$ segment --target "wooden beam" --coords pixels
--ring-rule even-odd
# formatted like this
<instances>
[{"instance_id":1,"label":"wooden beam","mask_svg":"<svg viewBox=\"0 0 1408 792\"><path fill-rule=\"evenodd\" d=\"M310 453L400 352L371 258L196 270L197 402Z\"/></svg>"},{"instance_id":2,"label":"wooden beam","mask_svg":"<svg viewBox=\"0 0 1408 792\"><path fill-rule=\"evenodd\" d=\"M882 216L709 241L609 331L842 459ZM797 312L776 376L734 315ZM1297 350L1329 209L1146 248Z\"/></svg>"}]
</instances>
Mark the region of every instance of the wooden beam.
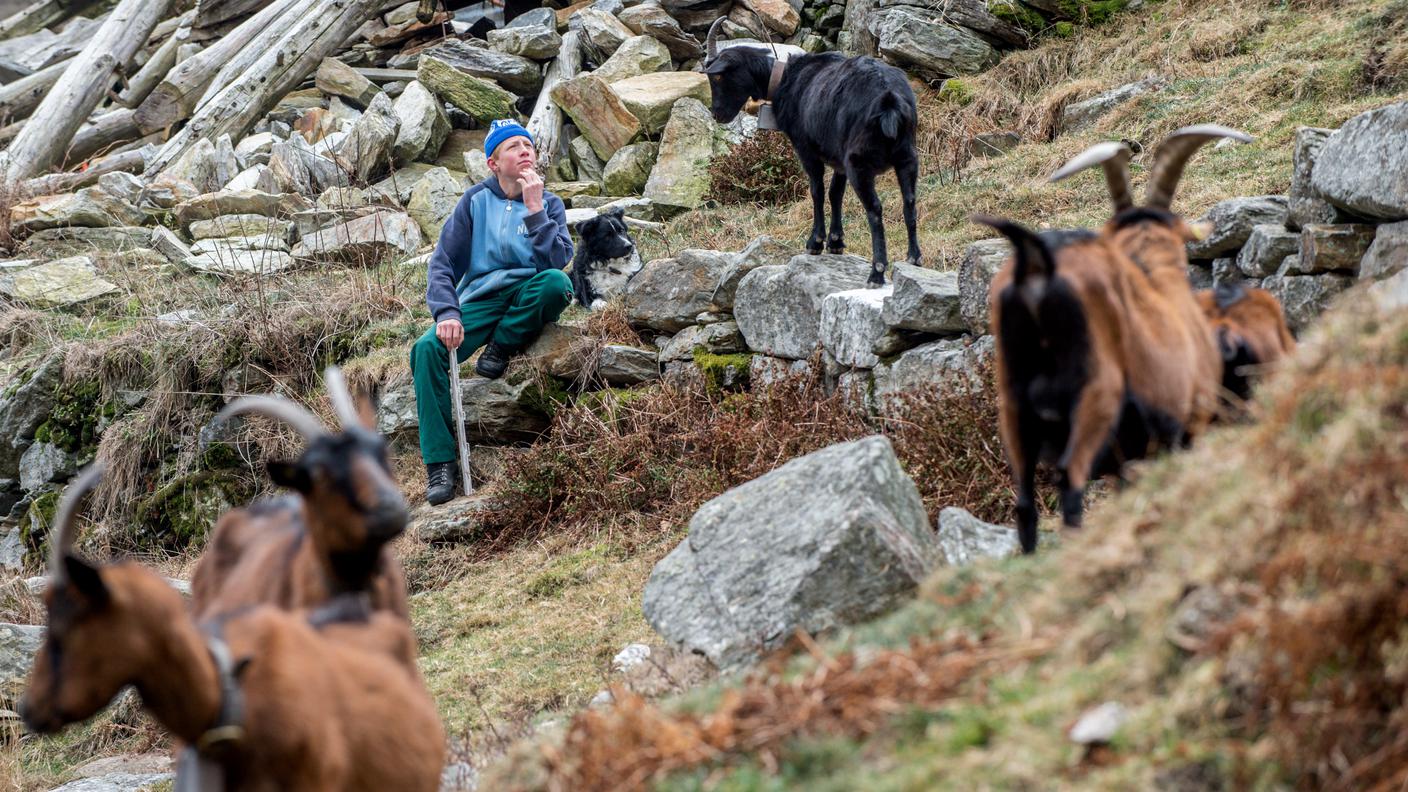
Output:
<instances>
[{"instance_id":1,"label":"wooden beam","mask_svg":"<svg viewBox=\"0 0 1408 792\"><path fill-rule=\"evenodd\" d=\"M380 68L356 68L355 71L374 83L383 84L387 82L400 81L409 82L418 78L416 70Z\"/></svg>"},{"instance_id":2,"label":"wooden beam","mask_svg":"<svg viewBox=\"0 0 1408 792\"><path fill-rule=\"evenodd\" d=\"M547 68L543 83L527 126L537 145L540 160L544 171L551 167L561 152L561 140L564 123L563 113L551 97L552 88L561 82L569 80L578 74L581 64L581 48L577 31L570 31L562 36L562 44L558 55Z\"/></svg>"},{"instance_id":3,"label":"wooden beam","mask_svg":"<svg viewBox=\"0 0 1408 792\"><path fill-rule=\"evenodd\" d=\"M189 21L194 13L188 12L180 18L188 23L180 27L167 38L136 74L129 80L127 88L118 96L118 102L128 108L136 109L175 66L177 50L186 40L186 36L189 32Z\"/></svg>"},{"instance_id":4,"label":"wooden beam","mask_svg":"<svg viewBox=\"0 0 1408 792\"><path fill-rule=\"evenodd\" d=\"M70 143L77 130L112 87L117 70L130 64L136 52L147 40L156 24L168 14L174 0L121 0L92 39L46 96L19 135L5 153L4 178L11 181L23 180L46 171L54 166Z\"/></svg>"},{"instance_id":5,"label":"wooden beam","mask_svg":"<svg viewBox=\"0 0 1408 792\"><path fill-rule=\"evenodd\" d=\"M15 121L27 118L39 105L45 96L60 78L72 60L54 64L42 70L7 85L0 86L0 119Z\"/></svg>"},{"instance_id":6,"label":"wooden beam","mask_svg":"<svg viewBox=\"0 0 1408 792\"><path fill-rule=\"evenodd\" d=\"M69 192L96 183L103 174L117 172L140 173L145 164L145 158L140 150L131 150L106 156L93 161L84 171L52 174L34 178L21 183L21 188L30 195L48 195Z\"/></svg>"},{"instance_id":7,"label":"wooden beam","mask_svg":"<svg viewBox=\"0 0 1408 792\"><path fill-rule=\"evenodd\" d=\"M145 131L152 132L172 125L189 117L203 94L222 67L255 39L263 34L272 40L283 27L277 24L283 15L295 6L299 0L279 0L265 8L212 45L185 60L177 59L177 64L137 108L136 119Z\"/></svg>"},{"instance_id":8,"label":"wooden beam","mask_svg":"<svg viewBox=\"0 0 1408 792\"><path fill-rule=\"evenodd\" d=\"M199 28L204 28L256 12L269 5L270 0L198 0L194 9L195 17L192 27Z\"/></svg>"},{"instance_id":9,"label":"wooden beam","mask_svg":"<svg viewBox=\"0 0 1408 792\"><path fill-rule=\"evenodd\" d=\"M141 131L134 118L134 112L130 109L124 108L104 113L96 117L91 124L82 127L75 136L66 153L65 161L70 167L87 159L98 152L114 148L118 145L141 137Z\"/></svg>"},{"instance_id":10,"label":"wooden beam","mask_svg":"<svg viewBox=\"0 0 1408 792\"><path fill-rule=\"evenodd\" d=\"M213 140L227 133L234 139L241 139L261 116L286 93L312 73L323 59L341 46L369 18L369 11L382 0L317 0L289 18L289 24L281 26L285 34L217 95L204 103L190 120L161 150L148 167L147 176L154 176L174 162L201 137Z\"/></svg>"},{"instance_id":11,"label":"wooden beam","mask_svg":"<svg viewBox=\"0 0 1408 792\"><path fill-rule=\"evenodd\" d=\"M37 0L4 20L0 20L0 40L9 39L31 34L76 15L95 4L98 0Z\"/></svg>"}]
</instances>

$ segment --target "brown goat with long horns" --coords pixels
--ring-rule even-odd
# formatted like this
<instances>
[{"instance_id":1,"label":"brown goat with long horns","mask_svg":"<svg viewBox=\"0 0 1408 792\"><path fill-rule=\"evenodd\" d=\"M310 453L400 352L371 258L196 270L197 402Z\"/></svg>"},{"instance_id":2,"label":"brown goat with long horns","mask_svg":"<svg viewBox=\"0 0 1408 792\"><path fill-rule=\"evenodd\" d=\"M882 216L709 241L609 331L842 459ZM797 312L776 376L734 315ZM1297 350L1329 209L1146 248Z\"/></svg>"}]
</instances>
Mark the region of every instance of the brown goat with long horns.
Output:
<instances>
[{"instance_id":1,"label":"brown goat with long horns","mask_svg":"<svg viewBox=\"0 0 1408 792\"><path fill-rule=\"evenodd\" d=\"M1196 297L1214 333L1224 364L1222 386L1229 394L1244 401L1250 398L1252 383L1257 369L1277 363L1294 352L1296 342L1287 325L1282 307L1274 295L1261 288L1250 288L1236 282L1219 284L1216 288L1197 292Z\"/></svg>"},{"instance_id":2,"label":"brown goat with long horns","mask_svg":"<svg viewBox=\"0 0 1408 792\"><path fill-rule=\"evenodd\" d=\"M224 614L249 605L268 603L288 609L315 607L336 594L367 591L373 608L388 610L405 618L408 614L404 573L386 545L403 531L409 517L407 505L389 470L384 440L373 430L371 417L358 411L339 370L331 367L325 374L326 387L343 428L340 433L329 432L311 412L285 399L269 396L248 396L231 403L217 417L217 422L236 415L256 414L281 420L300 432L308 446L296 462L270 462L267 467L273 482L290 488L298 494L259 502L228 512L219 520L192 577L193 611L201 618Z\"/></svg>"},{"instance_id":3,"label":"brown goat with long horns","mask_svg":"<svg viewBox=\"0 0 1408 792\"><path fill-rule=\"evenodd\" d=\"M399 655L366 648L413 646L409 624L392 614L351 608L328 618L337 626L317 629L300 614L265 605L197 625L181 596L158 575L136 564L91 565L71 551L78 503L100 478L100 469L88 468L69 487L58 510L52 544L52 581L44 596L49 618L48 634L35 659L20 710L28 729L47 734L97 713L125 686L134 685L146 709L185 746L178 767L177 789L278 790L398 790L434 792L444 761L444 733L432 699Z\"/></svg>"},{"instance_id":4,"label":"brown goat with long horns","mask_svg":"<svg viewBox=\"0 0 1408 792\"><path fill-rule=\"evenodd\" d=\"M1075 231L1033 232L1011 221L982 216L973 218L996 229L1012 242L1015 254L990 284L989 306L997 341L1000 431L1016 483L1018 531L1024 552L1034 552L1037 543L1036 470L1039 461L1053 462L1060 476L1062 520L1071 529L1081 524L1084 489L1091 477L1120 472L1123 463L1187 441L1204 430L1216 411L1222 359L1188 282L1185 246L1196 231L1168 208L1187 160L1199 147L1217 138L1251 139L1242 133L1211 124L1174 131L1157 149L1143 207L1134 205L1127 164L1134 154L1123 142L1095 145L1052 175L1054 182L1096 165L1103 166L1115 214L1098 233Z\"/></svg>"}]
</instances>

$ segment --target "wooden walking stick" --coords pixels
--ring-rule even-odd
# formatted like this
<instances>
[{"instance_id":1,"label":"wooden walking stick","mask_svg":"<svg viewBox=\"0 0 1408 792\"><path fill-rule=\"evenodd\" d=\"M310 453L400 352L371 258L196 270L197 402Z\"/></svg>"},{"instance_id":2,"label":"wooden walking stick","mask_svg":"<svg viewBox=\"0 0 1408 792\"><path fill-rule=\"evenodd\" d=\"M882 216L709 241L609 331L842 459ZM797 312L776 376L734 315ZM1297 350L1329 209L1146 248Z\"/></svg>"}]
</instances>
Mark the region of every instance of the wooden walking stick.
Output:
<instances>
[{"instance_id":1,"label":"wooden walking stick","mask_svg":"<svg viewBox=\"0 0 1408 792\"><path fill-rule=\"evenodd\" d=\"M459 374L459 364L457 357L456 350L449 350L451 387L459 457L459 463L464 492L467 496L473 494L473 488L469 464L469 448L465 437L462 397Z\"/></svg>"}]
</instances>

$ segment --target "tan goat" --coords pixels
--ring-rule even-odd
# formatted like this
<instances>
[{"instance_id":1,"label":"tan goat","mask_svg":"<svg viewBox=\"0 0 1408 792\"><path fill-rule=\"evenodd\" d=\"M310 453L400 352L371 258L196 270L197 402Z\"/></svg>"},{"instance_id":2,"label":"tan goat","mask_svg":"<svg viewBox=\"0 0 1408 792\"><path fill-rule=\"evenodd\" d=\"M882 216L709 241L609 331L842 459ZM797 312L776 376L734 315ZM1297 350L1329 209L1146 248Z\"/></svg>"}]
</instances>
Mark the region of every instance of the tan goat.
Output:
<instances>
[{"instance_id":1,"label":"tan goat","mask_svg":"<svg viewBox=\"0 0 1408 792\"><path fill-rule=\"evenodd\" d=\"M1217 138L1251 139L1237 131L1208 125L1174 131L1157 149L1144 206L1134 205L1127 166L1133 152L1121 142L1094 146L1052 175L1053 182L1098 164L1104 169L1115 215L1098 233L1079 231L1033 232L1011 221L988 217L973 218L998 230L1012 242L1015 254L990 284L989 305L997 342L1000 430L1016 483L1019 538L1025 553L1036 550L1035 472L1039 461L1054 463L1060 477L1062 520L1073 529L1081 524L1084 488L1091 477L1119 472L1124 462L1185 442L1204 430L1216 411L1222 363L1217 347L1188 282L1185 243L1195 238L1194 230L1168 208L1187 159L1200 147Z\"/></svg>"},{"instance_id":2,"label":"tan goat","mask_svg":"<svg viewBox=\"0 0 1408 792\"><path fill-rule=\"evenodd\" d=\"M1260 288L1250 288L1238 283L1226 283L1214 289L1199 291L1196 296L1216 338L1224 365L1222 385L1227 392L1241 400L1250 398L1252 382L1256 370L1276 363L1294 353L1296 342L1287 325L1281 303L1269 292Z\"/></svg>"},{"instance_id":3,"label":"tan goat","mask_svg":"<svg viewBox=\"0 0 1408 792\"><path fill-rule=\"evenodd\" d=\"M268 471L273 482L291 488L298 494L267 500L227 512L219 520L192 577L193 605L198 618L208 618L262 602L288 609L315 607L337 594L367 591L373 607L408 616L404 573L387 544L402 532L409 519L408 507L389 470L384 439L374 431L371 415L356 408L339 370L330 367L324 378L343 431L332 434L311 412L285 399L269 396L246 396L225 407L216 421L243 414L258 414L286 422L302 434L308 446L296 462L269 462Z\"/></svg>"},{"instance_id":4,"label":"tan goat","mask_svg":"<svg viewBox=\"0 0 1408 792\"><path fill-rule=\"evenodd\" d=\"M433 702L416 675L405 667L405 651L415 643L404 619L335 600L319 618L327 625L317 630L300 614L265 605L197 625L181 596L156 574L135 564L90 565L71 551L76 506L100 478L100 471L90 467L70 486L58 511L52 543L52 581L44 596L49 618L48 634L36 657L20 712L30 730L48 734L98 713L124 686L134 685L146 709L185 746L178 772L178 789L403 791L436 791L445 755L443 730Z\"/></svg>"}]
</instances>

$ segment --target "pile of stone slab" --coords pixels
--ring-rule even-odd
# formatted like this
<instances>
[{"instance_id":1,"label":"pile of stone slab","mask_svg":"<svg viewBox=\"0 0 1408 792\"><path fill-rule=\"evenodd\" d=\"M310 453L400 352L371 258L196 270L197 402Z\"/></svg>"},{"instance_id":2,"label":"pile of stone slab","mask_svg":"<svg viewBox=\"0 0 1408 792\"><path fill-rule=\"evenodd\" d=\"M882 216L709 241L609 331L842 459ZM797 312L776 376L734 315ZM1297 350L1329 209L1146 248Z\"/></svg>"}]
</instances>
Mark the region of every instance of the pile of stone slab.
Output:
<instances>
[{"instance_id":1,"label":"pile of stone slab","mask_svg":"<svg viewBox=\"0 0 1408 792\"><path fill-rule=\"evenodd\" d=\"M1303 330L1340 294L1359 282L1389 280L1408 268L1408 130L1408 103L1399 103L1363 113L1336 130L1304 127L1297 131L1290 194L1230 199L1214 206L1203 219L1212 223L1213 232L1203 240L1189 244L1190 277L1198 287L1233 281L1262 286L1280 299L1293 332Z\"/></svg>"}]
</instances>

